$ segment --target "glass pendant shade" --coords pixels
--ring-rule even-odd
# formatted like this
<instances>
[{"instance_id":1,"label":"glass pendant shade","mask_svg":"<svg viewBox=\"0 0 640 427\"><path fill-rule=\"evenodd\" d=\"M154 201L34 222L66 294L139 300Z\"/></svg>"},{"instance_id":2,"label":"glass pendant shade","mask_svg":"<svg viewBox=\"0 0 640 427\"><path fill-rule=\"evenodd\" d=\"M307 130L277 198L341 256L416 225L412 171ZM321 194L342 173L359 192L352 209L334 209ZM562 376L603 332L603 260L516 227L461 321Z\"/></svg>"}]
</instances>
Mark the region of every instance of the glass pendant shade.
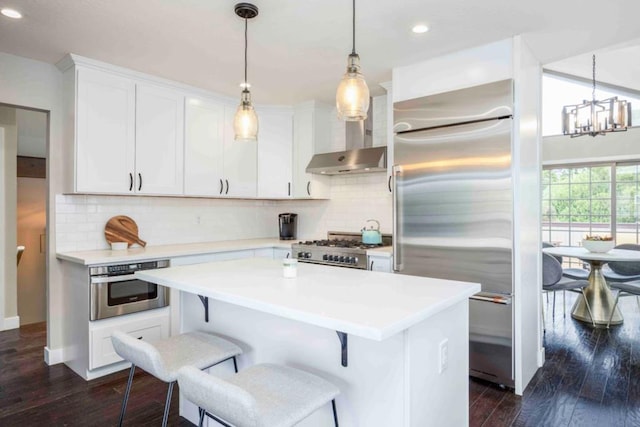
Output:
<instances>
[{"instance_id":1,"label":"glass pendant shade","mask_svg":"<svg viewBox=\"0 0 640 427\"><path fill-rule=\"evenodd\" d=\"M367 112L369 108L370 96L369 90L363 75L360 71L359 58L358 54L351 54L349 58L347 70L337 89L336 100L336 105L339 118L346 121L361 121L367 119Z\"/></svg>"},{"instance_id":2,"label":"glass pendant shade","mask_svg":"<svg viewBox=\"0 0 640 427\"><path fill-rule=\"evenodd\" d=\"M240 105L239 105L234 118L234 132L236 141L256 141L258 133L258 118L251 102L250 92L246 89L242 91L242 97Z\"/></svg>"}]
</instances>

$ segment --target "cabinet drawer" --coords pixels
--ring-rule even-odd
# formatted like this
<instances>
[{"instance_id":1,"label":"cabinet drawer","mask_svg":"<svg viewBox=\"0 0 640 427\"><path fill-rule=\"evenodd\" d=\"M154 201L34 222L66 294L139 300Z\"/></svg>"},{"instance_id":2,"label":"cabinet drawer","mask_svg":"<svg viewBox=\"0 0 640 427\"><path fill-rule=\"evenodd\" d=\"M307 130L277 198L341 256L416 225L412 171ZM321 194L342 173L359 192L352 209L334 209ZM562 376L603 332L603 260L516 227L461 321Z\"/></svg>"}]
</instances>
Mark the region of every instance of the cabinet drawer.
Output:
<instances>
[{"instance_id":1,"label":"cabinet drawer","mask_svg":"<svg viewBox=\"0 0 640 427\"><path fill-rule=\"evenodd\" d=\"M124 322L119 325L112 325L105 327L99 327L90 331L90 358L89 369L94 369L114 363L124 360L119 357L112 346L111 337L114 330L118 330L123 331L137 338L147 341L152 341L169 337L169 316L165 315L131 322Z\"/></svg>"}]
</instances>

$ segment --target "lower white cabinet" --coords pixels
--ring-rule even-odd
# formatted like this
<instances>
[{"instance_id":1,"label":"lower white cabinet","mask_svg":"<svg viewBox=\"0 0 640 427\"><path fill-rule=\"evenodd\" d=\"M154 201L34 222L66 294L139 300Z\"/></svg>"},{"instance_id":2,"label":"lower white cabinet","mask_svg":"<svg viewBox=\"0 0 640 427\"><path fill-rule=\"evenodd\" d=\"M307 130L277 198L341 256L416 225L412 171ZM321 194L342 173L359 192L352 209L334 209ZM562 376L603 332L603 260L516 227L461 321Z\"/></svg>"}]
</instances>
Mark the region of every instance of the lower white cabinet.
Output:
<instances>
[{"instance_id":1,"label":"lower white cabinet","mask_svg":"<svg viewBox=\"0 0 640 427\"><path fill-rule=\"evenodd\" d=\"M111 340L112 331L119 330L127 333L138 339L148 341L152 341L169 337L169 332L170 318L168 309L159 309L140 313L135 316L127 315L116 318L90 322L89 333L89 369L91 370L112 364L123 360L114 350Z\"/></svg>"},{"instance_id":2,"label":"lower white cabinet","mask_svg":"<svg viewBox=\"0 0 640 427\"><path fill-rule=\"evenodd\" d=\"M284 249L274 248L273 251L273 259L291 258L291 250L289 249Z\"/></svg>"},{"instance_id":3,"label":"lower white cabinet","mask_svg":"<svg viewBox=\"0 0 640 427\"><path fill-rule=\"evenodd\" d=\"M392 273L393 269L392 262L392 258L387 256L368 255L368 270L372 271Z\"/></svg>"}]
</instances>

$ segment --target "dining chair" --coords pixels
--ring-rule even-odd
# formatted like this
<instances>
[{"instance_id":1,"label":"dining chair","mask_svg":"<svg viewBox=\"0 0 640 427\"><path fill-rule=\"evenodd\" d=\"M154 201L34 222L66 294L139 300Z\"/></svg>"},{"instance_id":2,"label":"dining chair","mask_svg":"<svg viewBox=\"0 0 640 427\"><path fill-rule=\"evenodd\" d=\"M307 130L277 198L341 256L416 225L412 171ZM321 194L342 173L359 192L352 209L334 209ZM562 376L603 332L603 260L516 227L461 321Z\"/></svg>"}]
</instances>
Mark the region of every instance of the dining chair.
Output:
<instances>
[{"instance_id":1,"label":"dining chair","mask_svg":"<svg viewBox=\"0 0 640 427\"><path fill-rule=\"evenodd\" d=\"M585 295L584 290L590 283L586 280L576 280L563 277L562 271L562 267L558 260L551 255L543 253L543 261L542 288L544 292L570 291L581 294L584 299L590 317L593 325L595 328L595 324L589 303ZM553 311L553 315L555 315L555 299L554 297ZM543 309L543 323L544 321L544 307Z\"/></svg>"},{"instance_id":2,"label":"dining chair","mask_svg":"<svg viewBox=\"0 0 640 427\"><path fill-rule=\"evenodd\" d=\"M326 404L331 402L335 427L339 426L335 402L335 398L339 393L339 388L321 377L295 368L272 364L259 364L250 367L226 379L218 378L192 367L181 368L178 374L178 381L181 392L185 398L199 406L199 427L203 426L204 417L208 416L225 427L292 427Z\"/></svg>"},{"instance_id":3,"label":"dining chair","mask_svg":"<svg viewBox=\"0 0 640 427\"><path fill-rule=\"evenodd\" d=\"M613 308L607 324L607 328L609 328L614 313L618 304L620 297L631 296L636 296L636 301L640 310L640 280L635 281L627 282L613 282L609 285L611 289L617 291L616 297Z\"/></svg>"},{"instance_id":4,"label":"dining chair","mask_svg":"<svg viewBox=\"0 0 640 427\"><path fill-rule=\"evenodd\" d=\"M123 332L117 330L112 333L112 344L117 354L124 359L132 363L124 396L118 425L122 426L136 366L141 368L148 373L168 384L168 388L165 405L162 426L167 427L168 417L173 387L178 378L178 370L183 367L188 366L198 369L205 369L225 361L233 359L235 373L237 370L236 356L240 355L242 351L237 345L221 337L208 333L196 331L172 336L168 338L151 342L143 341Z\"/></svg>"},{"instance_id":5,"label":"dining chair","mask_svg":"<svg viewBox=\"0 0 640 427\"><path fill-rule=\"evenodd\" d=\"M628 282L638 280L640 280L640 262L634 261L613 261L608 263L602 268L602 272L609 285L615 282ZM621 244L614 247L614 249L619 249L640 251L640 245L636 244Z\"/></svg>"},{"instance_id":6,"label":"dining chair","mask_svg":"<svg viewBox=\"0 0 640 427\"><path fill-rule=\"evenodd\" d=\"M573 280L588 280L590 272L588 269L582 268L562 268L562 275L566 278ZM552 255L560 264L562 267L563 261L563 257L558 255ZM548 242L542 242L543 249L544 248L556 247L554 245ZM565 291L563 291L563 306L565 309L562 313L566 313L566 298ZM555 314L555 304L556 294L557 293L553 292L553 308ZM547 294L547 304L548 302L548 291Z\"/></svg>"}]
</instances>

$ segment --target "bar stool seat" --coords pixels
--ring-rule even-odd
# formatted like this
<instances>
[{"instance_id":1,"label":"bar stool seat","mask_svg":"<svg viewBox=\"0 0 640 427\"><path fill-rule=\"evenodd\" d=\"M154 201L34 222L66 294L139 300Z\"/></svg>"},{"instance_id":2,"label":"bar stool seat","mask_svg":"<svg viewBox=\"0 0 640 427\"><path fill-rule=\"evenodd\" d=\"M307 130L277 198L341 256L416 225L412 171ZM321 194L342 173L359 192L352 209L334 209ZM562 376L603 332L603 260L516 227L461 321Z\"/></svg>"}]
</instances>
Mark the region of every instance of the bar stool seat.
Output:
<instances>
[{"instance_id":1,"label":"bar stool seat","mask_svg":"<svg viewBox=\"0 0 640 427\"><path fill-rule=\"evenodd\" d=\"M215 420L226 426L231 425L239 427L289 427L296 424L327 403L332 403L335 426L338 426L335 398L339 393L339 389L329 382L315 375L293 368L271 364L260 364L248 368L228 379L223 380L191 367L182 368L179 372L178 379L181 391L186 398L201 407L200 426L202 426L205 413Z\"/></svg>"},{"instance_id":2,"label":"bar stool seat","mask_svg":"<svg viewBox=\"0 0 640 427\"><path fill-rule=\"evenodd\" d=\"M242 353L241 349L232 342L212 334L201 332L191 332L152 342L146 342L120 331L114 331L112 335L112 343L117 354L124 359L132 363L126 390L123 401L119 424L121 426L123 421L134 373L136 366L157 378L169 384L163 420L163 427L167 424L168 414L173 386L177 380L179 368L189 366L198 369L204 369L233 358L235 372L237 372L237 363L235 357Z\"/></svg>"}]
</instances>

